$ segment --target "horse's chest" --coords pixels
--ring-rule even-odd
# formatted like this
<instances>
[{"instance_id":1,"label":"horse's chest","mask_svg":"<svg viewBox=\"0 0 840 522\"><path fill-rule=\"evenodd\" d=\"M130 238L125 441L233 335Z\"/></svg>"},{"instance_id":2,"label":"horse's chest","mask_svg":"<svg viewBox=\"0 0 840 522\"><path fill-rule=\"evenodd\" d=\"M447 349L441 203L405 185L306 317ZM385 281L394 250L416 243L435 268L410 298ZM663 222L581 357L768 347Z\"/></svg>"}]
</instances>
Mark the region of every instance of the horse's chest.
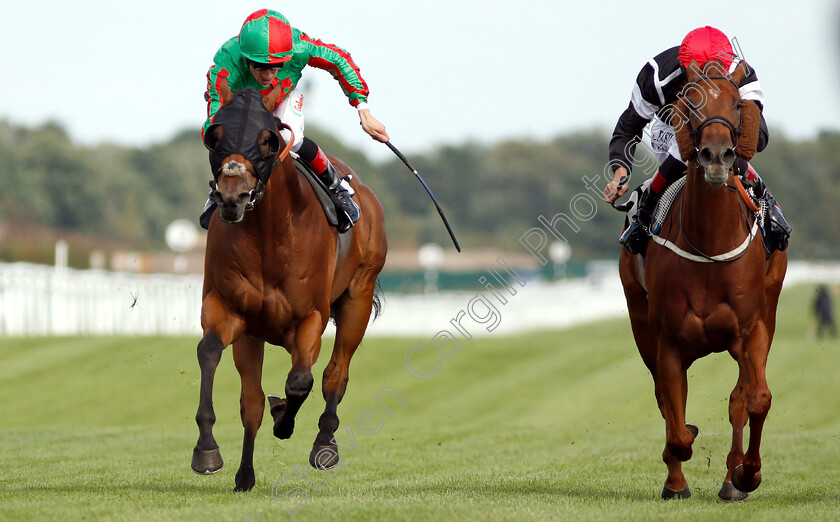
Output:
<instances>
[{"instance_id":1,"label":"horse's chest","mask_svg":"<svg viewBox=\"0 0 840 522\"><path fill-rule=\"evenodd\" d=\"M737 339L742 337L755 323L755 314L747 312L727 301L719 301L715 303L702 302L687 302L680 317L674 317L668 323L676 326L675 330L668 333L680 344L694 346L705 351L722 351L726 349Z\"/></svg>"}]
</instances>

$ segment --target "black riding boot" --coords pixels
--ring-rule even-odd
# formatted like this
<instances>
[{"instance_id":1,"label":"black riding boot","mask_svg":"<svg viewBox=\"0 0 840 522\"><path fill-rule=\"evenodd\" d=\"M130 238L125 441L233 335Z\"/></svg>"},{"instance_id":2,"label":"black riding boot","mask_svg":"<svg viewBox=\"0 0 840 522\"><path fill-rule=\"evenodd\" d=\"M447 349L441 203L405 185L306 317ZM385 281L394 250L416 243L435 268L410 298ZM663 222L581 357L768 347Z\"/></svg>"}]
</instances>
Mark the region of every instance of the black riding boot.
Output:
<instances>
[{"instance_id":1,"label":"black riding boot","mask_svg":"<svg viewBox=\"0 0 840 522\"><path fill-rule=\"evenodd\" d=\"M741 180L746 188L751 188L757 199L765 201L767 211L765 227L765 235L764 239L768 254L776 250L783 251L787 249L792 228L786 220L774 198L760 177L756 174L754 180Z\"/></svg>"},{"instance_id":2,"label":"black riding boot","mask_svg":"<svg viewBox=\"0 0 840 522\"><path fill-rule=\"evenodd\" d=\"M329 190L332 200L339 214L339 220L338 229L339 233L343 233L350 229L358 220L360 216L360 210L356 202L352 200L350 193L341 184L341 180L338 176L332 163L328 161L326 170L319 177Z\"/></svg>"},{"instance_id":3,"label":"black riding boot","mask_svg":"<svg viewBox=\"0 0 840 522\"><path fill-rule=\"evenodd\" d=\"M212 198L208 198L208 199L205 203L201 214L199 220L200 225L203 229L208 230L209 224L213 213L217 206L216 202Z\"/></svg>"},{"instance_id":4,"label":"black riding boot","mask_svg":"<svg viewBox=\"0 0 840 522\"><path fill-rule=\"evenodd\" d=\"M653 212L661 195L654 192L648 187L642 194L638 203L638 210L635 216L631 219L631 223L621 236L619 241L631 254L640 254L644 255L646 248L648 236L648 232L651 225Z\"/></svg>"}]
</instances>

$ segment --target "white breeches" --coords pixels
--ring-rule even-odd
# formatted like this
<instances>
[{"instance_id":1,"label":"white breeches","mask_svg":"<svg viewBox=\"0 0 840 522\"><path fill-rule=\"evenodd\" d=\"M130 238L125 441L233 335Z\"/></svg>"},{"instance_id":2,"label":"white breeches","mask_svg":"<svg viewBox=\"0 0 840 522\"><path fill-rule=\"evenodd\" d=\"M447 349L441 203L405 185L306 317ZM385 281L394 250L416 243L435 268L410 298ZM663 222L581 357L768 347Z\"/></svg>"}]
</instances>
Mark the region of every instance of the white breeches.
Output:
<instances>
[{"instance_id":1,"label":"white breeches","mask_svg":"<svg viewBox=\"0 0 840 522\"><path fill-rule=\"evenodd\" d=\"M660 164L670 155L681 161L682 160L676 140L674 127L667 124L658 119L655 119L651 129L651 147Z\"/></svg>"},{"instance_id":2,"label":"white breeches","mask_svg":"<svg viewBox=\"0 0 840 522\"><path fill-rule=\"evenodd\" d=\"M280 104L274 112L274 115L279 118L284 123L290 126L294 134L294 142L291 150L296 153L300 148L303 142L304 134L304 120L303 107L304 95L302 89L296 87ZM291 133L285 129L281 133L281 137L288 143L291 137Z\"/></svg>"}]
</instances>

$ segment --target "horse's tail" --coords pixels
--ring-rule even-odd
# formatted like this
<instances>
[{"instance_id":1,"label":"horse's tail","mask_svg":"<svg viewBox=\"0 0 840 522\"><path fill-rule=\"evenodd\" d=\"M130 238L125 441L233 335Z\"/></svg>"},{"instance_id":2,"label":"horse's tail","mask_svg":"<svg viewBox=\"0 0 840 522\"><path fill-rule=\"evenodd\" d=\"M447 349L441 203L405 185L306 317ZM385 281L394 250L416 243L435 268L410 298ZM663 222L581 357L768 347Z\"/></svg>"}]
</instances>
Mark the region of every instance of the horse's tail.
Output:
<instances>
[{"instance_id":1,"label":"horse's tail","mask_svg":"<svg viewBox=\"0 0 840 522\"><path fill-rule=\"evenodd\" d=\"M375 287L373 296L372 301L373 320L375 321L382 313L383 302L382 289L381 283L379 278L377 278L375 283Z\"/></svg>"}]
</instances>

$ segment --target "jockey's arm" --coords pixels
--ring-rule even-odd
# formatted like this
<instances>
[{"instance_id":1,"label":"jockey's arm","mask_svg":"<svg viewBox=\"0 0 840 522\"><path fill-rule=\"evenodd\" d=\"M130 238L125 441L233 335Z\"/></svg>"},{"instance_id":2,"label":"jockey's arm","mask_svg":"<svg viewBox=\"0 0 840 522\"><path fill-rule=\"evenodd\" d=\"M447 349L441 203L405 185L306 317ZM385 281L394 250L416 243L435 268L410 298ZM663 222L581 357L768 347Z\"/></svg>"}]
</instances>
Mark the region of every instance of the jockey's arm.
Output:
<instances>
[{"instance_id":1,"label":"jockey's arm","mask_svg":"<svg viewBox=\"0 0 840 522\"><path fill-rule=\"evenodd\" d=\"M360 124L365 132L371 136L375 140L384 143L390 139L384 125L375 118L371 113L370 109L365 107L359 109Z\"/></svg>"},{"instance_id":2,"label":"jockey's arm","mask_svg":"<svg viewBox=\"0 0 840 522\"><path fill-rule=\"evenodd\" d=\"M627 192L629 185L627 182L628 171L623 167L618 167L614 172L614 179L608 183L604 189L603 193L605 201L612 203L622 196Z\"/></svg>"},{"instance_id":3,"label":"jockey's arm","mask_svg":"<svg viewBox=\"0 0 840 522\"><path fill-rule=\"evenodd\" d=\"M358 109L360 123L364 131L377 141L384 142L390 140L384 126L372 115L367 105L368 87L361 75L359 69L348 52L337 46L325 43L321 40L309 38L305 33L301 33L301 40L308 43L310 56L308 65L326 70L338 81L350 104Z\"/></svg>"},{"instance_id":4,"label":"jockey's arm","mask_svg":"<svg viewBox=\"0 0 840 522\"><path fill-rule=\"evenodd\" d=\"M640 141L642 132L649 120L638 113L632 101L619 118L609 145L610 164L613 168L614 177L605 187L603 192L604 200L611 204L627 192L629 187L627 183L630 174L629 169L633 161L633 154L635 150L635 144Z\"/></svg>"}]
</instances>

